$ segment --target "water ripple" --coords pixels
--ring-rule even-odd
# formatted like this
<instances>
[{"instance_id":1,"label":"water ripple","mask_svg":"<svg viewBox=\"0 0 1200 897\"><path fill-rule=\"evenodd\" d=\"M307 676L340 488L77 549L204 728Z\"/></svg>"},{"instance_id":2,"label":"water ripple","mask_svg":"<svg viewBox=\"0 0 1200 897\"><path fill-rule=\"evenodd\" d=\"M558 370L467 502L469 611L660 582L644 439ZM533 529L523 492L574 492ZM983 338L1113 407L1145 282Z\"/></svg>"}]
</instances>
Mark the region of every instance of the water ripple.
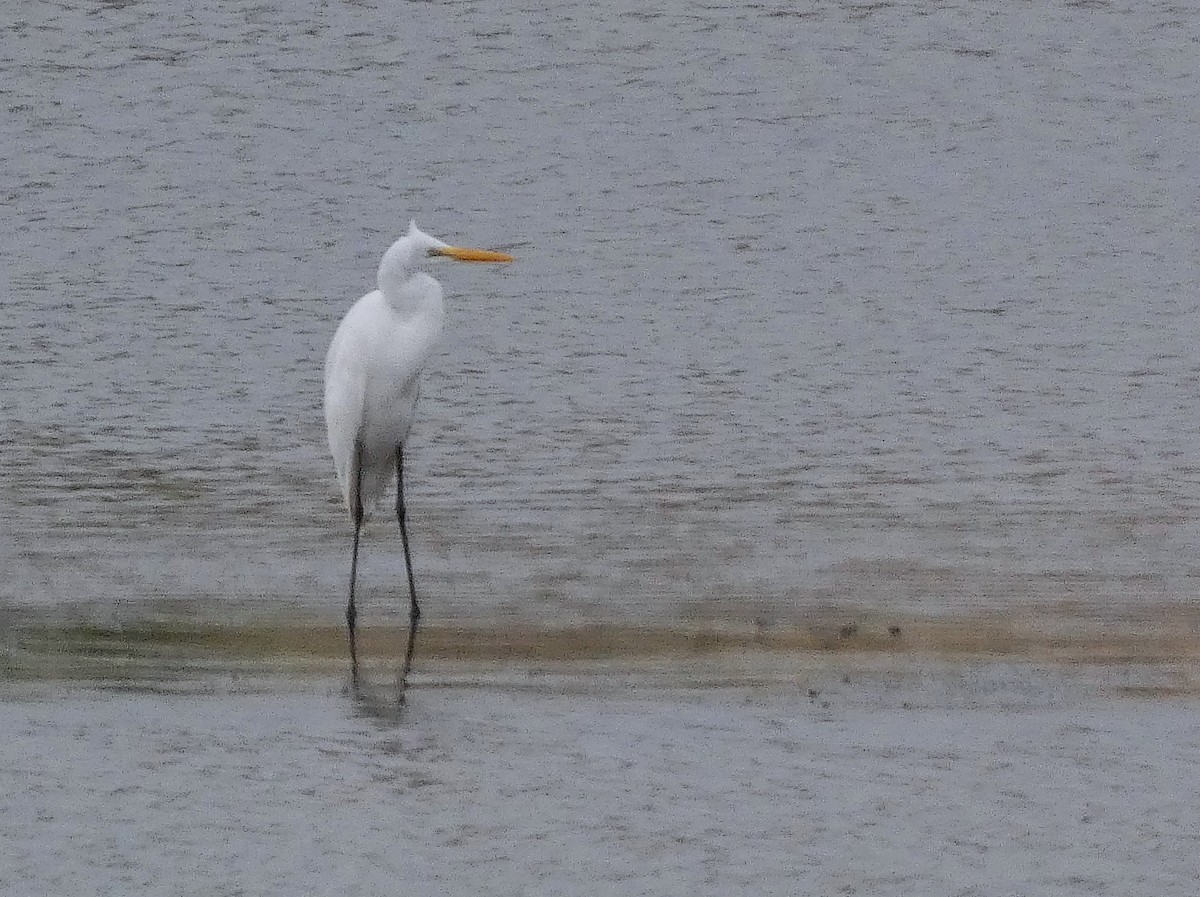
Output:
<instances>
[{"instance_id":1,"label":"water ripple","mask_svg":"<svg viewBox=\"0 0 1200 897\"><path fill-rule=\"evenodd\" d=\"M813 605L905 606L935 613L1021 601L1086 601L1103 613L1128 613L1195 594L1200 489L1194 428L1198 390L1194 172L1200 137L1192 26L1163 5L1072 4L1054 15L1009 6L824 3L798 9L733 3L641 10L573 3L525 15L470 4L376 8L371 4L178 10L161 0L87 6L22 3L1 53L8 134L4 262L4 557L16 558L0 599L109 613L195 600L218 614L248 607L286 611L339 606L348 537L325 453L320 409L322 353L341 313L368 287L380 253L412 215L433 232L515 249L520 263L502 272L442 270L450 312L447 341L431 367L411 455L414 540L431 614L546 620L800 617ZM384 523L368 531L365 570L369 606L391 605L400 574L394 536Z\"/></svg>"}]
</instances>

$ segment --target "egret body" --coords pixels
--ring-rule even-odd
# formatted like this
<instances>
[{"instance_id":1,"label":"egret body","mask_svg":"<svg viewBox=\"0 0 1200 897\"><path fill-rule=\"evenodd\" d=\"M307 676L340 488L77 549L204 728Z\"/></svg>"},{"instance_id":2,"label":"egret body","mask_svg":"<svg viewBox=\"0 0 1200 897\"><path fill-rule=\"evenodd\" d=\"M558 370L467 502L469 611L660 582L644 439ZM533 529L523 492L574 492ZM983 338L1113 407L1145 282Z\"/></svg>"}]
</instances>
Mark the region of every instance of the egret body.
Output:
<instances>
[{"instance_id":1,"label":"egret body","mask_svg":"<svg viewBox=\"0 0 1200 897\"><path fill-rule=\"evenodd\" d=\"M411 664L420 612L410 556L403 491L403 448L415 415L421 372L440 336L444 314L441 287L437 280L420 269L422 264L438 258L477 262L511 262L512 257L504 253L451 246L423 232L412 222L407 233L388 248L378 270L377 289L360 298L341 321L326 355L324 404L329 445L346 506L354 527L347 616L353 678L357 681L355 586L360 533L367 511L378 503L395 479L397 509L410 595L410 628L400 688L404 687Z\"/></svg>"}]
</instances>

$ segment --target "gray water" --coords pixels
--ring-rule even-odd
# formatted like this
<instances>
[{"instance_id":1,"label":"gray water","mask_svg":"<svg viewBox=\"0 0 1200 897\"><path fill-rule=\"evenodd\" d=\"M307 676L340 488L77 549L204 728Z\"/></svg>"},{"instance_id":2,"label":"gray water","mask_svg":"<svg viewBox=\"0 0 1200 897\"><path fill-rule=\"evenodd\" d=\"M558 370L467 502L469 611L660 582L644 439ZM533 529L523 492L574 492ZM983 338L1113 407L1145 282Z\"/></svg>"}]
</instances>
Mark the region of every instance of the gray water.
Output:
<instances>
[{"instance_id":1,"label":"gray water","mask_svg":"<svg viewBox=\"0 0 1200 897\"><path fill-rule=\"evenodd\" d=\"M0 893L115 895L378 895L746 894L1009 895L1188 897L1196 892L1200 754L1194 702L1107 700L1029 669L993 668L944 676L816 677L813 700L800 689L639 689L609 682L511 689L476 685L415 689L399 728L348 711L335 682L314 680L267 692L41 688L24 695L0 694L0 784L10 800L0 818Z\"/></svg>"},{"instance_id":2,"label":"gray water","mask_svg":"<svg viewBox=\"0 0 1200 897\"><path fill-rule=\"evenodd\" d=\"M410 454L412 531L429 614L560 622L582 619L788 619L816 606L898 607L930 613L1066 601L1100 615L1138 613L1194 594L1200 509L1197 231L1200 93L1194 69L1200 21L1172 3L557 3L278 3L193 5L127 0L104 3L11 2L0 47L4 182L0 346L4 363L0 602L9 607L338 615L350 537L326 455L320 405L323 352L341 314L371 286L380 254L410 220L448 240L512 250L517 265L439 267L449 306L447 337L429 372ZM387 518L368 533L364 575L373 614L392 600L402 567Z\"/></svg>"}]
</instances>

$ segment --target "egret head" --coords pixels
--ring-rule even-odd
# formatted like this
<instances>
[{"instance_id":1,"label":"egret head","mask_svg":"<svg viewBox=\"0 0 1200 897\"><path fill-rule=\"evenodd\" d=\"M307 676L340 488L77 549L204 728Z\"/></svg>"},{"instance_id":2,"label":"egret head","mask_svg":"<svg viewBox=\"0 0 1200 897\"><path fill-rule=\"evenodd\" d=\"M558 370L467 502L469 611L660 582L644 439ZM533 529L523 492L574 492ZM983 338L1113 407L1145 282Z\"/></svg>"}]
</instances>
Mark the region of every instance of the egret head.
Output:
<instances>
[{"instance_id":1,"label":"egret head","mask_svg":"<svg viewBox=\"0 0 1200 897\"><path fill-rule=\"evenodd\" d=\"M436 258L447 258L458 261L477 262L512 262L514 258L506 253L489 250L477 249L450 245L420 230L413 219L406 234L395 242L386 252L381 263L378 277L380 288L384 289L386 284L397 284L409 279L420 267L423 260Z\"/></svg>"}]
</instances>

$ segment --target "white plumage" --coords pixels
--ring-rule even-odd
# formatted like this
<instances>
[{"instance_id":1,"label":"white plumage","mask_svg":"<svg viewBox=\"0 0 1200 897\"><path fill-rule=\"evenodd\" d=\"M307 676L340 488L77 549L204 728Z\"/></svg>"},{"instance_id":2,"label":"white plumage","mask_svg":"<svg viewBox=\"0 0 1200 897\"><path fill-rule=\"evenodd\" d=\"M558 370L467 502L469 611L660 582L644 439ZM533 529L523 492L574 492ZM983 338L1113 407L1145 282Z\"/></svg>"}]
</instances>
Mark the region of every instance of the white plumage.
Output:
<instances>
[{"instance_id":1,"label":"white plumage","mask_svg":"<svg viewBox=\"0 0 1200 897\"><path fill-rule=\"evenodd\" d=\"M451 246L423 232L412 222L407 233L386 250L378 269L377 288L357 301L340 323L326 355L324 400L328 440L342 494L354 528L347 616L353 677L356 684L358 671L355 643L355 588L360 532L365 513L383 497L394 479L396 484L396 509L403 545L410 596L409 640L401 679L402 689L412 660L419 610L406 526L403 496L403 448L413 421L419 394L421 372L440 336L444 315L441 286L419 266L437 257L476 262L510 262L513 258L505 253Z\"/></svg>"},{"instance_id":2,"label":"white plumage","mask_svg":"<svg viewBox=\"0 0 1200 897\"><path fill-rule=\"evenodd\" d=\"M448 245L418 230L414 221L407 235L394 243L384 256L378 272L378 288L359 299L341 322L329 347L325 367L325 411L329 445L348 512L353 516L355 480L353 468L356 439L362 443L361 501L365 511L379 501L394 479L396 450L406 439L414 417L421 371L441 334L444 315L441 286L433 277L415 269L416 262L431 250L445 249Z\"/></svg>"}]
</instances>

